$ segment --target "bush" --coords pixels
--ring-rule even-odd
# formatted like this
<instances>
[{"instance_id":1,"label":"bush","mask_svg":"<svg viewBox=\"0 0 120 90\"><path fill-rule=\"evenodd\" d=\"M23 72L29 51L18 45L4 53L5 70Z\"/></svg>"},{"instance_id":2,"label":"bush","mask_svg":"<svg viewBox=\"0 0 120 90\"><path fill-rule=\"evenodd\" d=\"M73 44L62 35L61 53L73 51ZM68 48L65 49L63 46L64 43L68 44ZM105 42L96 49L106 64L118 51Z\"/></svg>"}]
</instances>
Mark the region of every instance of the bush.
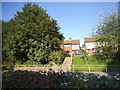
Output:
<instances>
[{"instance_id":1,"label":"bush","mask_svg":"<svg viewBox=\"0 0 120 90\"><path fill-rule=\"evenodd\" d=\"M65 51L61 50L57 51L55 51L51 53L49 57L50 61L52 61L56 63L57 64L61 64L66 56Z\"/></svg>"},{"instance_id":2,"label":"bush","mask_svg":"<svg viewBox=\"0 0 120 90\"><path fill-rule=\"evenodd\" d=\"M7 71L9 72L5 72L3 73L2 82L3 83L2 86L4 88L56 88L62 84L60 83L62 83L67 80L67 76L65 76L65 75L61 73L61 74L53 72L55 73L51 74L45 75L47 74L43 72L39 72L23 71Z\"/></svg>"},{"instance_id":3,"label":"bush","mask_svg":"<svg viewBox=\"0 0 120 90\"><path fill-rule=\"evenodd\" d=\"M119 84L120 86L120 74L118 73L111 76L97 75L93 74L89 74L85 75L81 73L74 73L70 72L64 73L66 72L60 73L61 72L57 73L54 73L56 72L46 74L45 72L39 72L23 71L9 71L7 72L3 72L2 79L2 87L3 89L12 88L62 88L60 89L69 88L77 88L86 90L90 88L91 88L90 90L92 90L93 87L94 88L118 88L118 90L120 89Z\"/></svg>"},{"instance_id":4,"label":"bush","mask_svg":"<svg viewBox=\"0 0 120 90\"><path fill-rule=\"evenodd\" d=\"M5 66L5 69L7 69L11 71L13 71L14 65L14 63L12 62L7 62L7 61L3 63L3 67L4 65L3 69Z\"/></svg>"},{"instance_id":5,"label":"bush","mask_svg":"<svg viewBox=\"0 0 120 90\"><path fill-rule=\"evenodd\" d=\"M22 64L22 62L20 61L16 61L15 64L18 65Z\"/></svg>"}]
</instances>

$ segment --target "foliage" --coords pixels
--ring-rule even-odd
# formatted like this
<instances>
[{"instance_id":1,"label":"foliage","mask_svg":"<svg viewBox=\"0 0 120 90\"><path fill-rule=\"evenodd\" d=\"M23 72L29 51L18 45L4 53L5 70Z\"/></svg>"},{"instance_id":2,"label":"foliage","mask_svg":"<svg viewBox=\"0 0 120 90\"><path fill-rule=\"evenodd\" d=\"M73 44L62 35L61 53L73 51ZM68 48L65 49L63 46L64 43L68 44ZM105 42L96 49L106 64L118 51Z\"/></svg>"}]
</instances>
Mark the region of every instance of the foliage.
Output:
<instances>
[{"instance_id":1,"label":"foliage","mask_svg":"<svg viewBox=\"0 0 120 90\"><path fill-rule=\"evenodd\" d=\"M7 36L7 35L11 30L12 32L11 27L12 26L14 25L14 20L12 18L10 21L6 22L2 20L1 22L2 24L2 40L4 41ZM3 43L4 45L4 42Z\"/></svg>"},{"instance_id":2,"label":"foliage","mask_svg":"<svg viewBox=\"0 0 120 90\"><path fill-rule=\"evenodd\" d=\"M6 57L8 57L7 53L9 53L5 50L8 49L9 45L11 42L8 44L8 40L12 39L11 38L10 35L13 35L11 33L12 29L11 28L14 24L14 20L10 20L9 22L0 21L2 22L2 53L3 63L3 65L5 60L6 62L5 63L9 62L10 61L7 61ZM12 63L14 62L12 61L10 62ZM6 45L6 46L5 47L5 45ZM6 55L5 56L5 54L6 54ZM12 58L12 57L11 56L11 58Z\"/></svg>"},{"instance_id":3,"label":"foliage","mask_svg":"<svg viewBox=\"0 0 120 90\"><path fill-rule=\"evenodd\" d=\"M57 51L55 51L51 53L49 57L50 61L52 61L56 63L57 64L62 64L63 61L66 55L65 51L61 50Z\"/></svg>"},{"instance_id":4,"label":"foliage","mask_svg":"<svg viewBox=\"0 0 120 90\"><path fill-rule=\"evenodd\" d=\"M97 57L95 58L104 62L107 62L107 59L110 59L119 60L119 48L118 50L120 36L119 35L120 31L119 30L118 21L118 17L117 13L114 13L110 14L108 16L104 17L102 21L97 25L97 30L94 35L96 40L94 41L98 44L97 48L99 48L99 52L95 53L95 55L93 56Z\"/></svg>"},{"instance_id":5,"label":"foliage","mask_svg":"<svg viewBox=\"0 0 120 90\"><path fill-rule=\"evenodd\" d=\"M51 74L52 73L48 73L46 76L46 72L39 72L23 71L11 71L13 72L8 71L8 72L3 73L3 79L2 77L3 83L3 88L58 88L56 87L60 86L61 83L65 81L65 77L67 77L61 73L62 74L56 73L55 72ZM59 77L59 81L58 79ZM67 81L67 78L66 79Z\"/></svg>"},{"instance_id":6,"label":"foliage","mask_svg":"<svg viewBox=\"0 0 120 90\"><path fill-rule=\"evenodd\" d=\"M4 29L3 27L3 32L8 31L10 32L6 34L4 40L5 43L3 45L3 61L9 61L14 63L14 65L16 61L20 61L23 63L29 60L32 62L36 62L45 64L49 62L49 55L53 52L59 50L60 50L60 45L63 39L64 39L63 35L59 32L59 26L57 25L57 21L50 17L47 13L47 12L37 5L36 4L26 3L22 9L22 11L18 11L13 19L10 20L13 21L9 23L13 25L11 25L7 24L10 25L6 28Z\"/></svg>"},{"instance_id":7,"label":"foliage","mask_svg":"<svg viewBox=\"0 0 120 90\"><path fill-rule=\"evenodd\" d=\"M3 65L6 68L6 70L10 70L10 71L13 71L14 70L14 65L13 62L11 62L10 61L8 62L8 61L5 61L3 64L5 64ZM4 68L2 68L3 70ZM4 65L5 65L5 66Z\"/></svg>"},{"instance_id":8,"label":"foliage","mask_svg":"<svg viewBox=\"0 0 120 90\"><path fill-rule=\"evenodd\" d=\"M120 88L119 86L120 82L120 74L115 74L110 76L98 75L91 74L85 75L81 73L71 73L73 72L59 73L60 72L56 73L55 72L51 73L41 72L22 71L7 71L9 72L4 72L2 76L3 76L2 79L2 87L3 89L8 88L79 88L83 89L82 88L86 89L91 88Z\"/></svg>"},{"instance_id":9,"label":"foliage","mask_svg":"<svg viewBox=\"0 0 120 90\"><path fill-rule=\"evenodd\" d=\"M87 51L83 49L82 48L80 52L84 53L84 55L87 55Z\"/></svg>"}]
</instances>

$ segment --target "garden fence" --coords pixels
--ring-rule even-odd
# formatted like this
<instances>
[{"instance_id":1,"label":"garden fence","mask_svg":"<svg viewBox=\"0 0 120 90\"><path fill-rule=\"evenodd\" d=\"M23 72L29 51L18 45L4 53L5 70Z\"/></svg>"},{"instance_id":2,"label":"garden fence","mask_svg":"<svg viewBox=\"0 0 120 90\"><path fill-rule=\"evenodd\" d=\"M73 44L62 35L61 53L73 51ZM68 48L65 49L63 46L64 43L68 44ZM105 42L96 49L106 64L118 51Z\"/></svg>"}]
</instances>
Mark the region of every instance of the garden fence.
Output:
<instances>
[{"instance_id":1,"label":"garden fence","mask_svg":"<svg viewBox=\"0 0 120 90\"><path fill-rule=\"evenodd\" d=\"M84 71L89 73L94 72L107 72L105 73L112 72L120 72L120 65L71 65L71 70L72 72L77 71ZM21 70L35 71L43 70L44 71L49 71L50 67L51 68L55 71L60 71L62 67L62 65L58 66L53 66L53 67L49 65L41 65L43 66L39 65L15 65L14 69L15 68L17 69L15 70L23 69Z\"/></svg>"},{"instance_id":2,"label":"garden fence","mask_svg":"<svg viewBox=\"0 0 120 90\"><path fill-rule=\"evenodd\" d=\"M107 72L105 73L112 72L120 72L120 65L73 65L72 64L71 69L73 72L76 71L86 71L90 73L91 72Z\"/></svg>"}]
</instances>

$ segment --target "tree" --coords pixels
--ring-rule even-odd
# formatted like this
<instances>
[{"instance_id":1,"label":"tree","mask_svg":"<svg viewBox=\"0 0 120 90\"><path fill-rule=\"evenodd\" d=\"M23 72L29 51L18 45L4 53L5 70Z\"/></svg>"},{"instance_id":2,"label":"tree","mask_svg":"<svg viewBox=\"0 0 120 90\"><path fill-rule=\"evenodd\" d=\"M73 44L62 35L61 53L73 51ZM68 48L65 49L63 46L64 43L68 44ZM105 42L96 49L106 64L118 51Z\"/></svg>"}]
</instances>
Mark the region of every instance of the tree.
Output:
<instances>
[{"instance_id":1,"label":"tree","mask_svg":"<svg viewBox=\"0 0 120 90\"><path fill-rule=\"evenodd\" d=\"M11 30L7 35L6 39L5 40L5 44L3 47L3 52L5 52L4 56L5 56L4 60L7 61L13 62L14 63L18 60L24 62L28 60L35 62L34 61L41 63L45 63L44 64L49 62L49 56L52 52L57 51L61 49L60 46L61 43L64 38L62 34L59 31L60 28L59 27L57 24L57 21L50 17L47 13L47 12L37 5L35 4L27 3L27 5L26 3L22 9L24 11L20 12L18 11L15 15L15 17L11 20L14 21L14 25L10 26Z\"/></svg>"},{"instance_id":2,"label":"tree","mask_svg":"<svg viewBox=\"0 0 120 90\"><path fill-rule=\"evenodd\" d=\"M96 53L96 55L95 55L97 59L104 61L110 59L119 60L119 48L118 50L120 36L119 35L120 32L118 28L119 28L118 21L118 15L117 13L114 13L110 14L108 16L104 17L102 21L97 25L97 30L94 35L96 37L96 41L94 41L98 43L98 47L100 51L101 52Z\"/></svg>"}]
</instances>

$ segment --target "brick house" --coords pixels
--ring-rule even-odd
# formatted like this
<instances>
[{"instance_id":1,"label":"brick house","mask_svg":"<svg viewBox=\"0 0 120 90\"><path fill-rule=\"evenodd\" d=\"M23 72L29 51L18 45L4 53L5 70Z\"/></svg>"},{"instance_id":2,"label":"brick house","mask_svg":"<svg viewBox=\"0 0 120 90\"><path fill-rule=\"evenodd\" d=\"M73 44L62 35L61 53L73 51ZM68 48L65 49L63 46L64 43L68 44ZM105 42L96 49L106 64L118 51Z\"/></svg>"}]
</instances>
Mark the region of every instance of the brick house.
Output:
<instances>
[{"instance_id":1,"label":"brick house","mask_svg":"<svg viewBox=\"0 0 120 90\"><path fill-rule=\"evenodd\" d=\"M74 40L73 41L70 37L69 40L64 40L64 44L61 46L62 48L63 49L67 52L72 55L72 54L76 54L79 53L80 49L80 44L79 39Z\"/></svg>"},{"instance_id":2,"label":"brick house","mask_svg":"<svg viewBox=\"0 0 120 90\"><path fill-rule=\"evenodd\" d=\"M85 50L86 50L88 55L92 55L95 51L96 53L97 47L96 49L97 44L94 42L95 38L93 37L86 37L84 38Z\"/></svg>"}]
</instances>

